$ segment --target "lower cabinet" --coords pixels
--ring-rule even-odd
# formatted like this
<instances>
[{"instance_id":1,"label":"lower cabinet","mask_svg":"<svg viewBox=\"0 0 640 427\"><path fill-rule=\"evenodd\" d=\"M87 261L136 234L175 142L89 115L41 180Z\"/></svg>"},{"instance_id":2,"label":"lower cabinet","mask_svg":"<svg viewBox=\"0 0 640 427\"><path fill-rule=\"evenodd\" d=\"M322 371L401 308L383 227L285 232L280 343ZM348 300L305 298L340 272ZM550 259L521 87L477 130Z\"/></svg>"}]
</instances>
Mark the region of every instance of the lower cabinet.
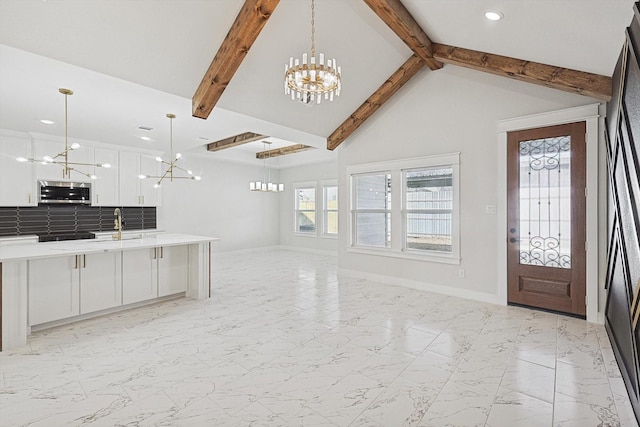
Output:
<instances>
[{"instance_id":1,"label":"lower cabinet","mask_svg":"<svg viewBox=\"0 0 640 427\"><path fill-rule=\"evenodd\" d=\"M36 325L114 307L121 305L120 252L108 252L96 254L67 256L59 258L42 259L29 261L28 266L28 276L29 326Z\"/></svg>"},{"instance_id":2,"label":"lower cabinet","mask_svg":"<svg viewBox=\"0 0 640 427\"><path fill-rule=\"evenodd\" d=\"M164 296L187 291L188 275L188 246L171 246L169 247L161 247L157 249L159 251L158 262L158 296Z\"/></svg>"},{"instance_id":3,"label":"lower cabinet","mask_svg":"<svg viewBox=\"0 0 640 427\"><path fill-rule=\"evenodd\" d=\"M134 303L187 291L189 272L188 246L184 245L76 255L53 258L28 261L28 326L37 325Z\"/></svg>"},{"instance_id":4,"label":"lower cabinet","mask_svg":"<svg viewBox=\"0 0 640 427\"><path fill-rule=\"evenodd\" d=\"M144 249L131 250L122 252L122 267L123 277L122 284L123 304L129 304L159 297L158 296L157 279L157 252L156 248L146 248Z\"/></svg>"},{"instance_id":5,"label":"lower cabinet","mask_svg":"<svg viewBox=\"0 0 640 427\"><path fill-rule=\"evenodd\" d=\"M78 256L64 256L66 257L34 260L28 262L28 322L30 326L75 316L80 314Z\"/></svg>"},{"instance_id":6,"label":"lower cabinet","mask_svg":"<svg viewBox=\"0 0 640 427\"><path fill-rule=\"evenodd\" d=\"M188 246L179 246L159 247L122 252L123 290L123 303L128 304L187 291L188 277Z\"/></svg>"},{"instance_id":7,"label":"lower cabinet","mask_svg":"<svg viewBox=\"0 0 640 427\"><path fill-rule=\"evenodd\" d=\"M115 307L122 305L121 260L121 252L108 252L106 253L79 255L80 289L80 314L84 314Z\"/></svg>"}]
</instances>

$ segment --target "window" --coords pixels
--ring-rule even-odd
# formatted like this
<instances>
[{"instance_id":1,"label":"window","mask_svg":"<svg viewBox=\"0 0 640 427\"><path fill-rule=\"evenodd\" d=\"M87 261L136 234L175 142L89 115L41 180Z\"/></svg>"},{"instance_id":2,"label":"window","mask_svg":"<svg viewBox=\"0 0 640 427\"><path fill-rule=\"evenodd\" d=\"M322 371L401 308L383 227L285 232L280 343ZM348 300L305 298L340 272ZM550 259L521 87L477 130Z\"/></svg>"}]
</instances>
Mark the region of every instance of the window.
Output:
<instances>
[{"instance_id":1,"label":"window","mask_svg":"<svg viewBox=\"0 0 640 427\"><path fill-rule=\"evenodd\" d=\"M352 218L354 234L353 239L356 246L390 247L391 237L391 173L380 172L379 173L355 175L353 178L354 208L352 212Z\"/></svg>"},{"instance_id":2,"label":"window","mask_svg":"<svg viewBox=\"0 0 640 427\"><path fill-rule=\"evenodd\" d=\"M295 230L297 233L312 234L316 234L316 191L315 187L300 187L295 189Z\"/></svg>"},{"instance_id":3,"label":"window","mask_svg":"<svg viewBox=\"0 0 640 427\"><path fill-rule=\"evenodd\" d=\"M338 230L338 188L336 184L323 184L323 235L334 237L337 236Z\"/></svg>"},{"instance_id":4,"label":"window","mask_svg":"<svg viewBox=\"0 0 640 427\"><path fill-rule=\"evenodd\" d=\"M413 169L404 171L405 207L404 216L405 242L404 246L406 250L433 251L451 253L452 249L453 190L453 169L449 167L438 167L434 168Z\"/></svg>"},{"instance_id":5,"label":"window","mask_svg":"<svg viewBox=\"0 0 640 427\"><path fill-rule=\"evenodd\" d=\"M350 225L351 244L347 251L455 264L459 263L459 202L458 198L459 178L459 153L351 166L346 168L351 180L351 217Z\"/></svg>"}]
</instances>

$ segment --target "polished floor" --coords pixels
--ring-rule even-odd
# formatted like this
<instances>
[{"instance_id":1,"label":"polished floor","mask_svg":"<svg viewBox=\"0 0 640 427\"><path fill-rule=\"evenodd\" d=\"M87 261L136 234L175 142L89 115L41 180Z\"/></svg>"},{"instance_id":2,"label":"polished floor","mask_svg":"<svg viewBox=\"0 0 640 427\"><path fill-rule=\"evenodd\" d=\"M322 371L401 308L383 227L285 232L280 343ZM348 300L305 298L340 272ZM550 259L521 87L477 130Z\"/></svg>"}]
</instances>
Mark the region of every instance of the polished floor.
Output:
<instances>
[{"instance_id":1,"label":"polished floor","mask_svg":"<svg viewBox=\"0 0 640 427\"><path fill-rule=\"evenodd\" d=\"M181 299L33 334L26 348L0 354L0 426L393 426L577 426L636 426L633 415L604 327L580 320L520 308L496 306L336 275L336 258L279 250L246 255L221 255L216 258L214 298L204 301Z\"/></svg>"}]
</instances>

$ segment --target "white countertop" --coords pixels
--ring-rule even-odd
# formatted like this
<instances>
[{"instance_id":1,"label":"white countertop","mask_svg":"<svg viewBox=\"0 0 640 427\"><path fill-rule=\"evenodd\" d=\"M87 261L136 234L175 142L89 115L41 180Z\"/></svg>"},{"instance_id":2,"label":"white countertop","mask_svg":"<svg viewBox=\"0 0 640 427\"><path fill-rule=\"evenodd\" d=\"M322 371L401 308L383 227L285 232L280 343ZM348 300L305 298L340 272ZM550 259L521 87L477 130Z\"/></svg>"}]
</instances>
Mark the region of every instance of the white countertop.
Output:
<instances>
[{"instance_id":1,"label":"white countertop","mask_svg":"<svg viewBox=\"0 0 640 427\"><path fill-rule=\"evenodd\" d=\"M220 238L184 234L168 233L156 233L141 237L134 235L124 235L122 241L88 239L38 243L6 246L0 246L0 262L47 258L83 254L128 250L166 246L172 246L212 242L218 241Z\"/></svg>"}]
</instances>

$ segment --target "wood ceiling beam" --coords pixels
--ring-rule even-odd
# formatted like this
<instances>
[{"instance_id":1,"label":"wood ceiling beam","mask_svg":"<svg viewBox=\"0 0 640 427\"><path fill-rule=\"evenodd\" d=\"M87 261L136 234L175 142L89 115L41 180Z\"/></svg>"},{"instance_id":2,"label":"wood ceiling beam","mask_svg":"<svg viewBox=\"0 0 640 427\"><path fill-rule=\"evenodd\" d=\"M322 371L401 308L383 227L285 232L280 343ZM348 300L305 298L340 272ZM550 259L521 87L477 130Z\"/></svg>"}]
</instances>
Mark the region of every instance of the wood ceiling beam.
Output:
<instances>
[{"instance_id":1,"label":"wood ceiling beam","mask_svg":"<svg viewBox=\"0 0 640 427\"><path fill-rule=\"evenodd\" d=\"M240 134L207 144L207 150L213 152L219 151L225 149L234 147L255 141L266 138L267 136L251 132L245 132L247 133Z\"/></svg>"},{"instance_id":2,"label":"wood ceiling beam","mask_svg":"<svg viewBox=\"0 0 640 427\"><path fill-rule=\"evenodd\" d=\"M271 158L296 153L316 148L302 144L296 144L294 145L286 146L281 148L268 150L256 153L256 159L262 159Z\"/></svg>"},{"instance_id":3,"label":"wood ceiling beam","mask_svg":"<svg viewBox=\"0 0 640 427\"><path fill-rule=\"evenodd\" d=\"M433 56L444 63L455 65L535 84L592 97L605 101L610 101L612 92L612 79L606 76L559 67L503 56L451 46L433 43Z\"/></svg>"},{"instance_id":4,"label":"wood ceiling beam","mask_svg":"<svg viewBox=\"0 0 640 427\"><path fill-rule=\"evenodd\" d=\"M280 0L245 0L244 4L205 74L192 99L192 116L207 119L216 104L266 23L278 4Z\"/></svg>"},{"instance_id":5,"label":"wood ceiling beam","mask_svg":"<svg viewBox=\"0 0 640 427\"><path fill-rule=\"evenodd\" d=\"M425 62L421 58L414 54L395 72L346 120L327 138L327 147L330 151L335 149L374 113L405 84L425 66Z\"/></svg>"},{"instance_id":6,"label":"wood ceiling beam","mask_svg":"<svg viewBox=\"0 0 640 427\"><path fill-rule=\"evenodd\" d=\"M444 65L435 58L432 51L432 43L430 39L410 13L399 0L363 0L389 27L412 51L424 61L431 70L438 70Z\"/></svg>"}]
</instances>

